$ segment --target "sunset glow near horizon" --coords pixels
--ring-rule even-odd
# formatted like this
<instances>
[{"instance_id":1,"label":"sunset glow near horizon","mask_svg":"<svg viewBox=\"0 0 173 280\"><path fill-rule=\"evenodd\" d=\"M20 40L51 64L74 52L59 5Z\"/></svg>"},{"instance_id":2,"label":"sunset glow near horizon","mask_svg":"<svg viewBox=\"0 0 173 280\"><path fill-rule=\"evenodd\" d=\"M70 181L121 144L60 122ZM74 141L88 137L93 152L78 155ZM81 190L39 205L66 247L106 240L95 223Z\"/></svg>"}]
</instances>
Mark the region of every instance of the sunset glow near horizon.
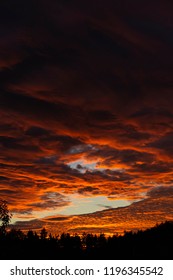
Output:
<instances>
[{"instance_id":1,"label":"sunset glow near horizon","mask_svg":"<svg viewBox=\"0 0 173 280\"><path fill-rule=\"evenodd\" d=\"M14 1L10 0L0 4L1 33L0 42L0 145L1 149L0 160L0 198L6 200L13 215L12 221L18 228L40 230L44 225L48 231L78 233L86 232L111 234L128 230L144 229L167 220L173 220L173 101L172 84L173 70L172 41L173 23L172 16L173 4L168 1L127 1L80 1L76 0L66 1L29 0L24 1L20 0Z\"/></svg>"}]
</instances>

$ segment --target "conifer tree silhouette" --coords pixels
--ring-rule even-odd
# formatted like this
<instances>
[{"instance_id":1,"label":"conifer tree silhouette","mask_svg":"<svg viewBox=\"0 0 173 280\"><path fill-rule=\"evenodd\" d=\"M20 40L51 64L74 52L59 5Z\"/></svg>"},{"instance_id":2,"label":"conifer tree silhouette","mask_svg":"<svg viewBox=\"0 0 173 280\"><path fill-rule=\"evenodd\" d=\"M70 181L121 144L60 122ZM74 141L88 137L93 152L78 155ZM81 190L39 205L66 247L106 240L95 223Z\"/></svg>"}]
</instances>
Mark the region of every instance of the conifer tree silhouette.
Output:
<instances>
[{"instance_id":1,"label":"conifer tree silhouette","mask_svg":"<svg viewBox=\"0 0 173 280\"><path fill-rule=\"evenodd\" d=\"M5 234L6 233L6 229L9 224L12 217L12 215L9 210L7 204L8 203L4 200L0 200L0 219L1 223L0 228L0 232L1 234Z\"/></svg>"}]
</instances>

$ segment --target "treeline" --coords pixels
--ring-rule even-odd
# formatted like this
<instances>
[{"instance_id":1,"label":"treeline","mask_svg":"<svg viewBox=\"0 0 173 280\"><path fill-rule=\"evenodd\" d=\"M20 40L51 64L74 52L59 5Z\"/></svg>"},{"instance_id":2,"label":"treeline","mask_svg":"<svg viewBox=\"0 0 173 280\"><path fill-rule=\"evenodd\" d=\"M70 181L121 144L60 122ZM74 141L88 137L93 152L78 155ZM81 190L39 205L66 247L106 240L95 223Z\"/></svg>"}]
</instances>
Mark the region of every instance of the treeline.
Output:
<instances>
[{"instance_id":1,"label":"treeline","mask_svg":"<svg viewBox=\"0 0 173 280\"><path fill-rule=\"evenodd\" d=\"M4 233L0 235L0 258L3 259L173 259L173 222L166 222L144 231L139 231L135 233L131 232L125 232L123 236L118 236L116 235L106 238L104 234L96 235L84 233L82 236L77 235L71 235L68 233L64 233L59 236L53 236L47 233L46 229L44 227L39 234L30 230L26 233L24 233L20 230L12 229L8 232Z\"/></svg>"}]
</instances>

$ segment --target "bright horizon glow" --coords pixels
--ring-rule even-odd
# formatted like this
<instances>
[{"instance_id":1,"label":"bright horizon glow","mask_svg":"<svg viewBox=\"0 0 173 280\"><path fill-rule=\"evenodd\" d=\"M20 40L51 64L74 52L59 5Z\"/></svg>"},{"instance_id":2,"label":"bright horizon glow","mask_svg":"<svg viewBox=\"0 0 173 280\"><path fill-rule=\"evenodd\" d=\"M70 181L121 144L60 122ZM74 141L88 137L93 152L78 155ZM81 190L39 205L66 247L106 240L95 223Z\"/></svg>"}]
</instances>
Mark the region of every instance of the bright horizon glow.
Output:
<instances>
[{"instance_id":1,"label":"bright horizon glow","mask_svg":"<svg viewBox=\"0 0 173 280\"><path fill-rule=\"evenodd\" d=\"M106 197L105 196L83 197L77 194L73 195L67 196L70 201L70 205L63 207L63 209L58 208L54 210L34 211L33 211L31 215L22 215L14 214L14 216L12 219L12 223L14 223L17 221L24 221L39 218L44 218L48 216L54 216L59 215L66 216L79 215L93 213L95 212L113 208L125 207L128 206L134 202L135 201L122 200L124 199L118 200L110 200Z\"/></svg>"}]
</instances>

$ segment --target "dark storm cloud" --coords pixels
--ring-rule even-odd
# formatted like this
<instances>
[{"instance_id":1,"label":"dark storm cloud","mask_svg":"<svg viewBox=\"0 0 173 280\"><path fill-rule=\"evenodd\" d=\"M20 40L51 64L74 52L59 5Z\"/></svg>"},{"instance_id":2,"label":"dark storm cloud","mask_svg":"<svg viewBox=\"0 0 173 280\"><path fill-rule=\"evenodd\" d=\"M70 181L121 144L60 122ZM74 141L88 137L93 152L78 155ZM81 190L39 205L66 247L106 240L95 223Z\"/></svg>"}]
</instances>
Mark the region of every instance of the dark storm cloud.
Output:
<instances>
[{"instance_id":1,"label":"dark storm cloud","mask_svg":"<svg viewBox=\"0 0 173 280\"><path fill-rule=\"evenodd\" d=\"M96 182L104 182L102 181L108 182L106 181L113 182L111 181L116 182L121 181L126 182L130 182L130 179L134 178L127 173L123 174L124 173L117 171L113 171L108 169L104 171L95 170L93 171L88 170L85 172L83 176L87 182L93 182L93 179Z\"/></svg>"},{"instance_id":2,"label":"dark storm cloud","mask_svg":"<svg viewBox=\"0 0 173 280\"><path fill-rule=\"evenodd\" d=\"M134 164L133 168L130 170L135 173L135 171L139 172L139 175L141 171L144 174L148 174L148 176L152 175L153 174L158 174L165 173L165 174L170 172L172 173L173 164L172 163L168 164L170 163L159 162L160 161L151 163L147 164L147 163Z\"/></svg>"},{"instance_id":3,"label":"dark storm cloud","mask_svg":"<svg viewBox=\"0 0 173 280\"><path fill-rule=\"evenodd\" d=\"M0 143L2 146L2 148L6 149L15 150L15 151L19 150L21 152L27 150L28 153L29 152L34 152L32 153L36 152L36 153L40 152L40 150L38 146L30 145L28 144L30 143L25 144L23 140L22 142L23 139L19 139L10 137L0 136ZM26 148L27 146L27 149Z\"/></svg>"},{"instance_id":4,"label":"dark storm cloud","mask_svg":"<svg viewBox=\"0 0 173 280\"><path fill-rule=\"evenodd\" d=\"M155 160L155 156L153 154L141 151L137 151L132 149L125 149L125 147L121 150L110 147L105 145L106 146L96 146L94 150L89 151L87 155L88 159L95 159L100 158L100 162L98 165L110 167L110 166L114 166L115 168L119 166L132 166L136 164L137 163L151 163Z\"/></svg>"},{"instance_id":5,"label":"dark storm cloud","mask_svg":"<svg viewBox=\"0 0 173 280\"><path fill-rule=\"evenodd\" d=\"M26 135L33 137L41 137L50 136L50 131L45 129L41 127L40 127L32 126L34 127L29 127L25 133L26 133Z\"/></svg>"},{"instance_id":6,"label":"dark storm cloud","mask_svg":"<svg viewBox=\"0 0 173 280\"><path fill-rule=\"evenodd\" d=\"M8 189L2 189L4 190L0 190L0 195L4 196L5 194L5 196L12 195L16 194L16 192Z\"/></svg>"},{"instance_id":7,"label":"dark storm cloud","mask_svg":"<svg viewBox=\"0 0 173 280\"><path fill-rule=\"evenodd\" d=\"M78 189L78 193L84 195L91 193L92 194L99 194L99 189L94 187L88 186L86 187L80 188Z\"/></svg>"},{"instance_id":8,"label":"dark storm cloud","mask_svg":"<svg viewBox=\"0 0 173 280\"><path fill-rule=\"evenodd\" d=\"M16 20L12 21L10 19L8 25L16 25L20 30L22 25L24 30L22 35L19 34L17 42L19 46L25 50L26 56L24 60L19 66L19 70L15 69L11 71L12 83L18 84L21 89L20 81L24 80L26 84L25 88L27 89L27 78L31 85L32 81L36 87L40 85L40 79L37 73L40 68L43 77L43 85L46 78L50 88L52 83L55 89L58 85L61 90L66 85L56 77L62 77L62 69L58 69L63 67L69 75L68 82L73 84L73 88L75 85L76 90L71 90L72 96L78 96L81 89L79 78L77 83L77 78L80 77L81 81L89 81L91 86L101 86L99 79L102 80L102 86L107 83L114 90L121 90L122 102L126 102L128 96L125 92L130 85L131 98L135 100L138 94L133 92L139 88L134 79L134 75L139 75L136 72L142 61L143 68L149 61L144 61L149 58L145 53L138 57L138 53L134 51L133 44L143 52L142 44L138 46L141 30L129 33L129 25L124 23L124 17L121 12L119 17L119 11L123 8L117 3L110 1L108 6L105 10L102 2L99 6L99 14L97 4L92 5L92 14L88 3L72 5L72 3L65 3L65 4L53 2L51 4L44 0L40 8L41 2L35 3L27 1L28 10L23 4L19 4L20 8L15 7L12 11L13 3L11 7L6 3L5 9L9 15L12 13ZM51 77L44 68L48 68L52 64L57 66L57 72L51 72ZM92 66L85 60L89 58L95 61L95 67ZM35 94L44 98L45 93L35 91ZM126 69L122 68L122 62L126 63ZM58 99L54 92L49 95ZM117 69L121 69L119 74L116 73L115 64ZM132 70L128 78L127 71ZM115 29L111 29L111 24L114 25ZM141 42L148 39L147 35ZM118 17L113 16L113 10ZM149 51L153 49L151 44ZM100 56L103 58L100 63ZM30 94L34 94L31 89ZM109 15L112 22L108 19ZM155 64L158 62L155 58ZM31 20L30 14L33 15ZM131 16L131 8L129 13ZM32 75L32 79L28 78ZM25 12L21 13L22 9ZM128 48L126 43L129 43ZM124 81L127 80L127 85ZM22 87L25 93L24 86ZM5 25L7 24L5 19Z\"/></svg>"},{"instance_id":9,"label":"dark storm cloud","mask_svg":"<svg viewBox=\"0 0 173 280\"><path fill-rule=\"evenodd\" d=\"M172 157L173 151L173 144L172 146L173 140L173 132L170 132L166 134L161 137L155 141L149 144L148 146L151 147L158 149L167 155L171 157Z\"/></svg>"},{"instance_id":10,"label":"dark storm cloud","mask_svg":"<svg viewBox=\"0 0 173 280\"><path fill-rule=\"evenodd\" d=\"M142 141L140 142L149 140L151 136L150 134L145 132L139 131L138 127L125 123L122 122L122 120L118 119L116 115L114 115L108 111L99 110L94 110L96 111L89 111L89 113L87 117L87 122L89 129L96 129L100 130L100 133L105 133L116 134L116 138L117 142L122 143L122 144L128 142L126 141L130 141L137 142Z\"/></svg>"},{"instance_id":11,"label":"dark storm cloud","mask_svg":"<svg viewBox=\"0 0 173 280\"><path fill-rule=\"evenodd\" d=\"M2 176L0 176L0 181L8 181L8 177Z\"/></svg>"},{"instance_id":12,"label":"dark storm cloud","mask_svg":"<svg viewBox=\"0 0 173 280\"><path fill-rule=\"evenodd\" d=\"M40 202L28 204L28 206L33 207L36 209L49 209L49 208L53 209L59 207L63 207L69 205L70 202L62 195L58 193L49 192L47 193L46 193L40 197Z\"/></svg>"},{"instance_id":13,"label":"dark storm cloud","mask_svg":"<svg viewBox=\"0 0 173 280\"><path fill-rule=\"evenodd\" d=\"M148 192L148 196L152 198L160 198L164 197L173 198L173 186L168 186L170 187L158 187L153 189Z\"/></svg>"},{"instance_id":14,"label":"dark storm cloud","mask_svg":"<svg viewBox=\"0 0 173 280\"><path fill-rule=\"evenodd\" d=\"M3 106L3 109L8 109L15 113L16 112L21 115L25 115L26 113L26 119L29 118L33 119L36 118L40 119L43 121L49 120L50 122L53 121L58 121L58 119L62 119L71 115L68 114L70 113L67 108L67 105L61 104L62 103L56 104L52 103L37 99L37 98L26 96L21 94L5 92L6 93L1 93L1 106Z\"/></svg>"},{"instance_id":15,"label":"dark storm cloud","mask_svg":"<svg viewBox=\"0 0 173 280\"><path fill-rule=\"evenodd\" d=\"M39 227L40 231L44 225L44 222L37 219L32 220L23 222L18 221L14 226L13 224L13 229L16 225L17 230L19 227L20 229L24 227L26 230L30 230L32 229L30 228L35 229L33 228L38 229Z\"/></svg>"},{"instance_id":16,"label":"dark storm cloud","mask_svg":"<svg viewBox=\"0 0 173 280\"><path fill-rule=\"evenodd\" d=\"M53 221L58 221L56 222L60 221L63 221L70 220L70 217L61 216L59 217L50 217L46 218L46 220Z\"/></svg>"},{"instance_id":17,"label":"dark storm cloud","mask_svg":"<svg viewBox=\"0 0 173 280\"><path fill-rule=\"evenodd\" d=\"M88 114L88 118L92 124L101 125L106 125L108 122L108 125L112 123L113 124L114 124L116 120L116 116L111 113L111 112L104 110L96 110L94 111L89 111Z\"/></svg>"},{"instance_id":18,"label":"dark storm cloud","mask_svg":"<svg viewBox=\"0 0 173 280\"><path fill-rule=\"evenodd\" d=\"M154 37L152 38L158 39L162 42L163 42L170 45L168 46L173 46L173 42L171 34L172 34L172 29L170 23L171 23L170 21L166 28L164 28L162 24L157 22L157 25L152 19L148 19L147 21L142 20L139 19L137 20L133 18L128 18L127 21L129 25L130 26L136 30L146 35L149 35Z\"/></svg>"}]
</instances>

